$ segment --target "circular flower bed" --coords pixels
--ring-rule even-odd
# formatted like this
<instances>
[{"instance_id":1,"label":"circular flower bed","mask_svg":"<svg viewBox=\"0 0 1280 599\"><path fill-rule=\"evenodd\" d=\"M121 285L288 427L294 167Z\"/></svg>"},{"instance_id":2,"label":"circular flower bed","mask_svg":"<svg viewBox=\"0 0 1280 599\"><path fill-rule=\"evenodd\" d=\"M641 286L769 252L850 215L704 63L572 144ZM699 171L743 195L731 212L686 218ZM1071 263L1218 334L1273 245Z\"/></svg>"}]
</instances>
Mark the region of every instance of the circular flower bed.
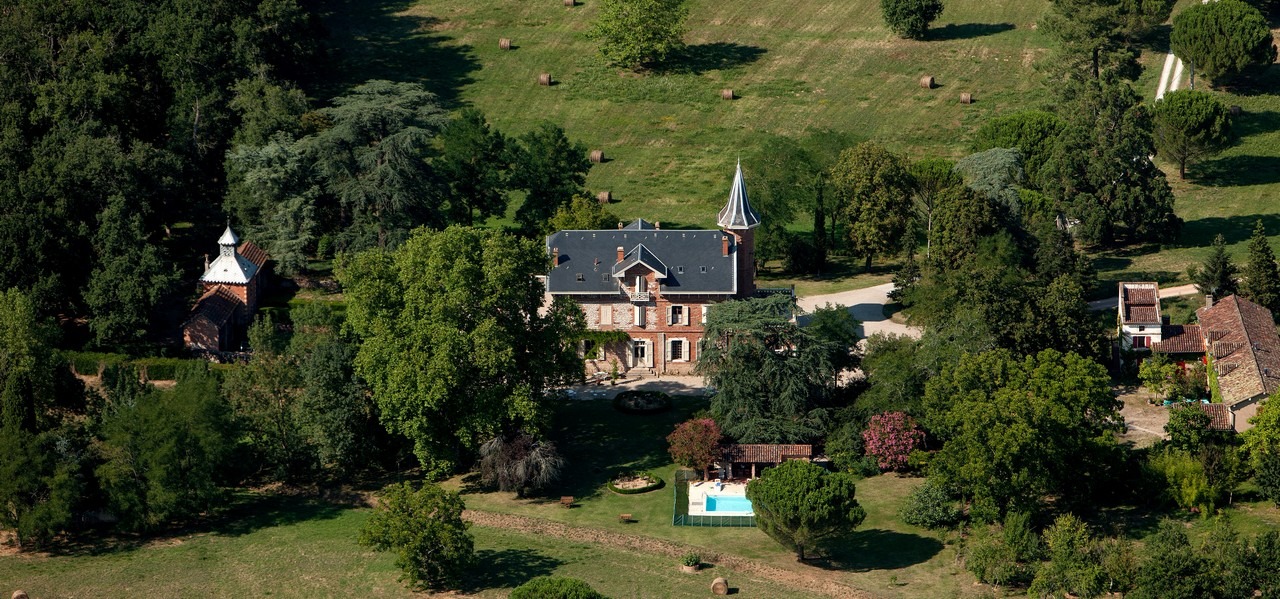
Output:
<instances>
[{"instance_id":1,"label":"circular flower bed","mask_svg":"<svg viewBox=\"0 0 1280 599\"><path fill-rule=\"evenodd\" d=\"M608 488L612 491L619 494L638 494L658 489L664 486L664 481L659 477L649 474L622 474L608 482Z\"/></svg>"},{"instance_id":2,"label":"circular flower bed","mask_svg":"<svg viewBox=\"0 0 1280 599\"><path fill-rule=\"evenodd\" d=\"M670 396L665 393L657 391L629 390L617 394L614 399L613 404L616 409L625 413L634 414L650 414L662 412L670 409L672 405Z\"/></svg>"}]
</instances>

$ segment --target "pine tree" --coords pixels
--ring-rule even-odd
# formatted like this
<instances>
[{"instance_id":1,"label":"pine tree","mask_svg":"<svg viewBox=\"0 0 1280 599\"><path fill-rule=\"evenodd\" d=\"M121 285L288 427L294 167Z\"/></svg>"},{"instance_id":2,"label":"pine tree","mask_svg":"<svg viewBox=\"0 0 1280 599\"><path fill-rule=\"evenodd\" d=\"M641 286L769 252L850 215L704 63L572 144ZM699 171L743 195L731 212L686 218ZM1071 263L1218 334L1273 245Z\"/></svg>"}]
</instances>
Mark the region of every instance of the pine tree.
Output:
<instances>
[{"instance_id":1,"label":"pine tree","mask_svg":"<svg viewBox=\"0 0 1280 599\"><path fill-rule=\"evenodd\" d=\"M1237 289L1235 278L1238 269L1227 254L1225 239L1220 233L1215 239L1213 245L1213 252L1206 260L1201 268L1192 267L1188 271L1188 275L1201 293L1218 298L1222 298L1236 293Z\"/></svg>"},{"instance_id":2,"label":"pine tree","mask_svg":"<svg viewBox=\"0 0 1280 599\"><path fill-rule=\"evenodd\" d=\"M1249 244L1249 257L1242 274L1241 294L1248 299L1269 309L1274 313L1280 310L1280 267L1278 267L1276 257L1268 241L1263 223L1260 218L1256 222L1253 234Z\"/></svg>"}]
</instances>

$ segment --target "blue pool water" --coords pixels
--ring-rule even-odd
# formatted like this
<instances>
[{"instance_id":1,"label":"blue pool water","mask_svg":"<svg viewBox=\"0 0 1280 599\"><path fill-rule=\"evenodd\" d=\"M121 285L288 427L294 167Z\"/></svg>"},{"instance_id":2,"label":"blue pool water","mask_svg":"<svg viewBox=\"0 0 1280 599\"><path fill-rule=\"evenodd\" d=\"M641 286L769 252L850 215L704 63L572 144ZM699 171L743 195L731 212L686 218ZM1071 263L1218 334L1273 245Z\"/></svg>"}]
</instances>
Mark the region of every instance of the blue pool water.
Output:
<instances>
[{"instance_id":1,"label":"blue pool water","mask_svg":"<svg viewBox=\"0 0 1280 599\"><path fill-rule=\"evenodd\" d=\"M727 512L753 514L753 508L751 502L746 497L734 495L722 496L706 495L706 511L711 512Z\"/></svg>"}]
</instances>

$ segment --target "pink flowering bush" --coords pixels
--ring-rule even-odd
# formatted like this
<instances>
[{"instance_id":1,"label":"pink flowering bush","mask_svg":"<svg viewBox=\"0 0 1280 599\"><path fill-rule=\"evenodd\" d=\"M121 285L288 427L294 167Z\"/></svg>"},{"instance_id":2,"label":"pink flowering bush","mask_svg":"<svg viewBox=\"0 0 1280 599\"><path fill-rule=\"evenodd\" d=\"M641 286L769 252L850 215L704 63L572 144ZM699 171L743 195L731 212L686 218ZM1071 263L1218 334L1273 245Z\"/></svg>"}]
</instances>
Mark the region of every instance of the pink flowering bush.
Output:
<instances>
[{"instance_id":1,"label":"pink flowering bush","mask_svg":"<svg viewBox=\"0 0 1280 599\"><path fill-rule=\"evenodd\" d=\"M907 469L910 454L922 444L925 436L914 420L903 412L897 411L883 413L870 418L867 429L863 433L866 454L875 459L882 471L901 471Z\"/></svg>"}]
</instances>

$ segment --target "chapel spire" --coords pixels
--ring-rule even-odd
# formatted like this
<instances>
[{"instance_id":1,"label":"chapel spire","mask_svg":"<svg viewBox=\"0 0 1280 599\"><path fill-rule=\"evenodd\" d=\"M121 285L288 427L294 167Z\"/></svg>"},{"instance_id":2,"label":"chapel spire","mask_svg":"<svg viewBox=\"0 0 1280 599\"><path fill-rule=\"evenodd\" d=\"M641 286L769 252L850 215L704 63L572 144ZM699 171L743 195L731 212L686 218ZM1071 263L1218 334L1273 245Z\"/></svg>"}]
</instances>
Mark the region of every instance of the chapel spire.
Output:
<instances>
[{"instance_id":1,"label":"chapel spire","mask_svg":"<svg viewBox=\"0 0 1280 599\"><path fill-rule=\"evenodd\" d=\"M236 253L236 247L239 242L239 237L234 233L229 224L218 241L220 248L220 256L231 257Z\"/></svg>"},{"instance_id":2,"label":"chapel spire","mask_svg":"<svg viewBox=\"0 0 1280 599\"><path fill-rule=\"evenodd\" d=\"M760 216L750 207L745 183L739 159L729 197L725 207L719 212L718 219L719 226L725 229L736 230L752 229L760 225Z\"/></svg>"}]
</instances>

